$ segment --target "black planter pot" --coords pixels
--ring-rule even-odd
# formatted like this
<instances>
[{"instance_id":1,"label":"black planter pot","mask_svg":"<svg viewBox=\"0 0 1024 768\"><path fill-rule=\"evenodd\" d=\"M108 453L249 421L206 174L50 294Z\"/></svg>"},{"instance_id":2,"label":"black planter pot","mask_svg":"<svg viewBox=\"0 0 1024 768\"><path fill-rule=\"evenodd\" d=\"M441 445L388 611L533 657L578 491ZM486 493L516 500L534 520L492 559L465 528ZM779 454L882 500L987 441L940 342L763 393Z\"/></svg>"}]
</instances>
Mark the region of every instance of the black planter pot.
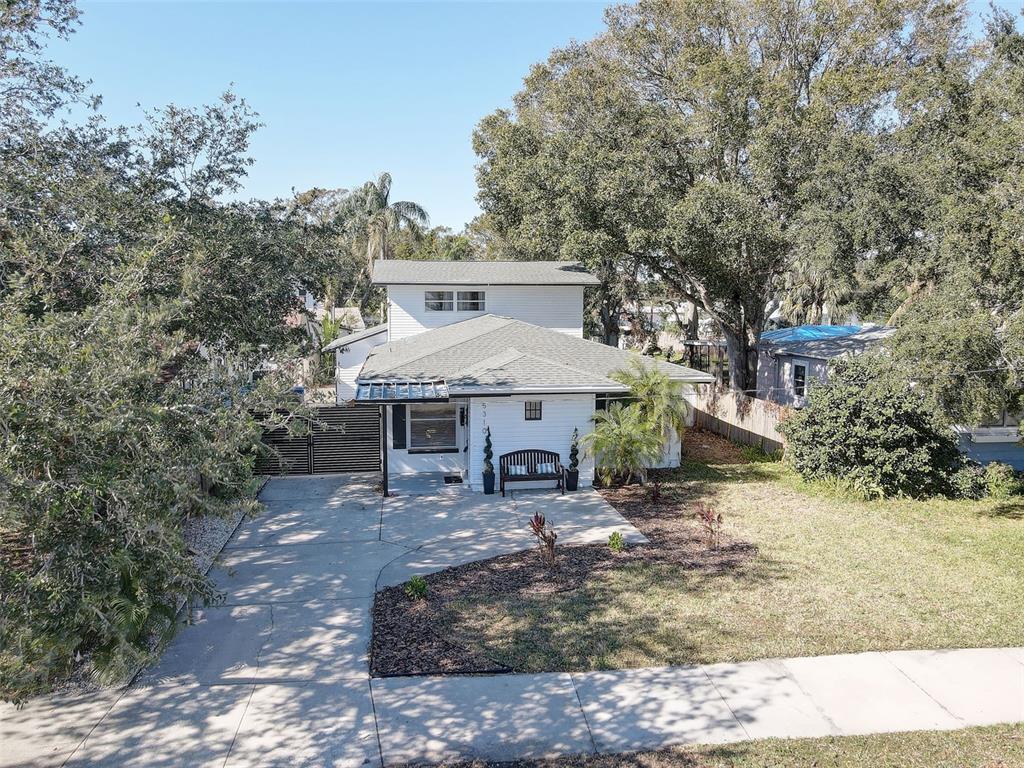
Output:
<instances>
[{"instance_id":1,"label":"black planter pot","mask_svg":"<svg viewBox=\"0 0 1024 768\"><path fill-rule=\"evenodd\" d=\"M484 493L487 494L494 494L495 475L493 471L491 472L482 472L483 479Z\"/></svg>"},{"instance_id":2,"label":"black planter pot","mask_svg":"<svg viewBox=\"0 0 1024 768\"><path fill-rule=\"evenodd\" d=\"M566 470L565 475L565 489L568 491L576 491L578 487L579 473L579 469L574 470Z\"/></svg>"}]
</instances>

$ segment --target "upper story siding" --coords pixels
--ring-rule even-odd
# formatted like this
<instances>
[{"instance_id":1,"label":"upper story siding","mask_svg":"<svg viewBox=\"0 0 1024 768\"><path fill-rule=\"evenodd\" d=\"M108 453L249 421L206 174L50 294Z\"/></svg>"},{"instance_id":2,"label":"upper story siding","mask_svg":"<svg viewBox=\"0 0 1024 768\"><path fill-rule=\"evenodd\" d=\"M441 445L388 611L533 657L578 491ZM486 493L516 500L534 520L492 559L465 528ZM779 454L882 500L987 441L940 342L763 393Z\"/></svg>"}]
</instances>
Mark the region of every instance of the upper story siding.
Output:
<instances>
[{"instance_id":1,"label":"upper story siding","mask_svg":"<svg viewBox=\"0 0 1024 768\"><path fill-rule=\"evenodd\" d=\"M507 285L496 286L402 285L388 285L388 314L389 340L396 340L428 330L484 314L492 314L514 318L579 337L583 337L583 286L529 286ZM425 295L426 291L481 291L485 293L485 311L428 311L425 307Z\"/></svg>"}]
</instances>

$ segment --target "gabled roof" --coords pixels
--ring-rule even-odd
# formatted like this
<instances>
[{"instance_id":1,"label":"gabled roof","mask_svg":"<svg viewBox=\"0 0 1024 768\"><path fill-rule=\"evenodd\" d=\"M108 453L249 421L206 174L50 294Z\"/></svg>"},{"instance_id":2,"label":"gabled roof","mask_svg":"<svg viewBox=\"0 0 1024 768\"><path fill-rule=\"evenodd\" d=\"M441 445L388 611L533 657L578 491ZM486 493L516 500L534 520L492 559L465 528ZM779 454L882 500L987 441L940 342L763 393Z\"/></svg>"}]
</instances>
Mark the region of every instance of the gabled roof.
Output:
<instances>
[{"instance_id":1,"label":"gabled roof","mask_svg":"<svg viewBox=\"0 0 1024 768\"><path fill-rule=\"evenodd\" d=\"M521 392L622 392L627 388L609 376L614 372L627 367L636 354L507 317L483 315L378 346L371 351L358 377L358 382L407 380L411 381L444 380L451 395ZM714 379L710 374L645 357L675 381L710 384Z\"/></svg>"},{"instance_id":2,"label":"gabled roof","mask_svg":"<svg viewBox=\"0 0 1024 768\"><path fill-rule=\"evenodd\" d=\"M324 352L331 351L387 332L388 326L384 323L335 339L323 348Z\"/></svg>"},{"instance_id":3,"label":"gabled roof","mask_svg":"<svg viewBox=\"0 0 1024 768\"><path fill-rule=\"evenodd\" d=\"M838 333L832 336L821 336L804 340L780 341L762 339L761 348L772 353L825 360L849 354L858 354L873 346L879 345L896 331L894 327L882 326L853 326L854 332ZM839 326L836 328L849 328L849 326Z\"/></svg>"},{"instance_id":4,"label":"gabled roof","mask_svg":"<svg viewBox=\"0 0 1024 768\"><path fill-rule=\"evenodd\" d=\"M406 284L411 285L543 285L586 286L599 285L600 281L577 262L557 261L432 261L384 259L373 262L372 283L380 285Z\"/></svg>"}]
</instances>

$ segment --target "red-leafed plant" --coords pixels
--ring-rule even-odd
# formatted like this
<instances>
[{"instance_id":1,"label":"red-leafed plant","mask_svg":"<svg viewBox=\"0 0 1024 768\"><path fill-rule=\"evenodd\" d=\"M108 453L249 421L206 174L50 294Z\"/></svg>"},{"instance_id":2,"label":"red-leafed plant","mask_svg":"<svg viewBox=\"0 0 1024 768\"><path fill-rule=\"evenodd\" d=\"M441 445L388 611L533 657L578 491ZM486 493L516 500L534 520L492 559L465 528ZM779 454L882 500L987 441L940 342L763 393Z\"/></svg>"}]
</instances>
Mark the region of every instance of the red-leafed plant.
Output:
<instances>
[{"instance_id":1,"label":"red-leafed plant","mask_svg":"<svg viewBox=\"0 0 1024 768\"><path fill-rule=\"evenodd\" d=\"M723 520L721 513L716 513L714 509L709 505L703 502L698 502L695 506L695 510L694 514L701 526L705 534L706 543L709 548L717 548L720 538L721 529Z\"/></svg>"},{"instance_id":2,"label":"red-leafed plant","mask_svg":"<svg viewBox=\"0 0 1024 768\"><path fill-rule=\"evenodd\" d=\"M549 568L554 568L556 564L555 547L557 535L553 528L548 524L544 515L540 513L535 513L530 522L530 526L532 531L537 538L542 559Z\"/></svg>"}]
</instances>

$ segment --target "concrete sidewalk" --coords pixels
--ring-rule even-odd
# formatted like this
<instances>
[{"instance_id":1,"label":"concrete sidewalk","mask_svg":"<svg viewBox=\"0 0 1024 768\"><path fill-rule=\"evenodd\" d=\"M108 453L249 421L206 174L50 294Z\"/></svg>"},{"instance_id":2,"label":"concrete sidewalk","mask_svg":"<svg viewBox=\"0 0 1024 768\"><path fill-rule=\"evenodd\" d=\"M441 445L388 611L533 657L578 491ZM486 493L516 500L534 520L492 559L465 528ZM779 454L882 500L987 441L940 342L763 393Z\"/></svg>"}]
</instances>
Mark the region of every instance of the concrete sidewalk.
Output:
<instances>
[{"instance_id":1,"label":"concrete sidewalk","mask_svg":"<svg viewBox=\"0 0 1024 768\"><path fill-rule=\"evenodd\" d=\"M562 673L474 677L393 678L371 680L383 764L475 758L509 760L586 752L649 750L676 744L737 742L753 739L813 737L923 730L949 730L973 726L1024 721L1024 648L887 652L707 665L568 674Z\"/></svg>"}]
</instances>

